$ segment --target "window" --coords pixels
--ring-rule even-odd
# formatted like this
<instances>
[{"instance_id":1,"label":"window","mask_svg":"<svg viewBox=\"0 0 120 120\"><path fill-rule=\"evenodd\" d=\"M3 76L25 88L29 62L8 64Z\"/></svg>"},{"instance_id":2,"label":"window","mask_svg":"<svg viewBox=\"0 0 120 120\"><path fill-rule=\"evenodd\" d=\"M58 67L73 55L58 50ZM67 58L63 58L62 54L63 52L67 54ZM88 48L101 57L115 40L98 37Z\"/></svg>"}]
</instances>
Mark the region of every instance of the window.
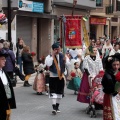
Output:
<instances>
[{"instance_id":1,"label":"window","mask_svg":"<svg viewBox=\"0 0 120 120\"><path fill-rule=\"evenodd\" d=\"M111 17L111 21L114 22L118 22L118 18L113 17L112 19Z\"/></svg>"},{"instance_id":2,"label":"window","mask_svg":"<svg viewBox=\"0 0 120 120\"><path fill-rule=\"evenodd\" d=\"M116 10L119 11L120 11L120 1L118 0L116 6Z\"/></svg>"},{"instance_id":3,"label":"window","mask_svg":"<svg viewBox=\"0 0 120 120\"><path fill-rule=\"evenodd\" d=\"M96 6L98 7L102 7L103 3L103 0L96 0Z\"/></svg>"}]
</instances>

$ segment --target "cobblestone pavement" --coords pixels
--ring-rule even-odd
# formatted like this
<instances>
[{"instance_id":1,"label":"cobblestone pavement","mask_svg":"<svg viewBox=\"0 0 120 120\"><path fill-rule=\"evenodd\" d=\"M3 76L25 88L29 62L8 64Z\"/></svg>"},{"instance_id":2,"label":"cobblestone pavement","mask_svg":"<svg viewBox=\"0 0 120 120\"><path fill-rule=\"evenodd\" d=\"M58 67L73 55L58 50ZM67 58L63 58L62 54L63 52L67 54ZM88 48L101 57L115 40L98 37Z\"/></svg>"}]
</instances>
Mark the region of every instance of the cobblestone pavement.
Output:
<instances>
[{"instance_id":1,"label":"cobblestone pavement","mask_svg":"<svg viewBox=\"0 0 120 120\"><path fill-rule=\"evenodd\" d=\"M32 87L23 87L23 82L19 80L18 81L17 86L14 88L15 92L17 107L17 109L13 110L12 109L12 113L11 120L90 120L102 120L102 111L97 111L97 118L91 118L85 113L85 109L88 105L87 104L83 104L76 101L77 95L72 94L75 93L71 90L65 89L65 97L62 99L60 107L61 113L59 113L56 115L52 115L51 110L52 112L51 100L45 94L43 95L36 95L36 93L37 92L33 91ZM30 80L30 83L34 83L33 82L35 75L33 75Z\"/></svg>"}]
</instances>

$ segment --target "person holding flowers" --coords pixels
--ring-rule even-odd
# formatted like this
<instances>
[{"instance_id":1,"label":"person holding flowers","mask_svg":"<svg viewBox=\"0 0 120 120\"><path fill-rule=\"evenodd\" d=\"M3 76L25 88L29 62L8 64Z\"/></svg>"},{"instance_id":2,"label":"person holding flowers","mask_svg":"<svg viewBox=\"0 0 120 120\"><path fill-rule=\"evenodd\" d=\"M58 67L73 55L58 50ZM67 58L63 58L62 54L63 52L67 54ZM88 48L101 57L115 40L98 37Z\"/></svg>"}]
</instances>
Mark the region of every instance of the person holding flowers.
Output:
<instances>
[{"instance_id":1,"label":"person holding flowers","mask_svg":"<svg viewBox=\"0 0 120 120\"><path fill-rule=\"evenodd\" d=\"M36 53L34 52L29 53L31 54L33 60L34 62L34 58L36 55Z\"/></svg>"},{"instance_id":2,"label":"person holding flowers","mask_svg":"<svg viewBox=\"0 0 120 120\"><path fill-rule=\"evenodd\" d=\"M106 64L105 73L102 80L103 90L104 94L105 93L104 97L103 108L103 120L120 120L120 71L119 73L120 65L120 55L119 53L115 53L117 54L111 56L107 58L105 62Z\"/></svg>"},{"instance_id":3,"label":"person holding flowers","mask_svg":"<svg viewBox=\"0 0 120 120\"><path fill-rule=\"evenodd\" d=\"M31 86L28 81L32 73L33 74L35 72L34 68L33 59L32 55L31 55L29 46L25 46L23 49L22 56L23 65L23 69L25 76L25 81L23 86L26 87L27 87Z\"/></svg>"},{"instance_id":4,"label":"person holding flowers","mask_svg":"<svg viewBox=\"0 0 120 120\"><path fill-rule=\"evenodd\" d=\"M80 64L77 62L74 63L74 68L71 72L70 77L71 75L71 79L67 87L67 88L75 91L74 93L75 95L78 90L80 86L82 75L82 73L80 69L79 68Z\"/></svg>"},{"instance_id":5,"label":"person holding flowers","mask_svg":"<svg viewBox=\"0 0 120 120\"><path fill-rule=\"evenodd\" d=\"M97 76L102 69L103 71L102 61L98 55L97 56L97 52L98 52L96 47L91 47L87 49L89 50L89 54L90 55L87 55L83 61L83 65L84 71L81 83L79 90L78 97L77 96L77 101L84 103L90 103L90 94L89 96L92 81L96 76L96 74Z\"/></svg>"}]
</instances>

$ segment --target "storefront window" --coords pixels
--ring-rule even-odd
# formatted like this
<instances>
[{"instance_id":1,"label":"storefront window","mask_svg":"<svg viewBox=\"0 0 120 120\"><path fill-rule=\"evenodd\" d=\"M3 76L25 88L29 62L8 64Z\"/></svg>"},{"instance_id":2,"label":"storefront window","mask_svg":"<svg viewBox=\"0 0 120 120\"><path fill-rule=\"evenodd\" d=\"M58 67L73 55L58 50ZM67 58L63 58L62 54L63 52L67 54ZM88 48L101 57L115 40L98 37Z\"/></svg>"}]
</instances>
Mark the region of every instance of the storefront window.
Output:
<instances>
[{"instance_id":1,"label":"storefront window","mask_svg":"<svg viewBox=\"0 0 120 120\"><path fill-rule=\"evenodd\" d=\"M96 6L98 7L102 7L103 3L103 0L96 0Z\"/></svg>"},{"instance_id":2,"label":"storefront window","mask_svg":"<svg viewBox=\"0 0 120 120\"><path fill-rule=\"evenodd\" d=\"M54 25L54 41L56 42L59 37L59 21L57 20L55 20Z\"/></svg>"}]
</instances>

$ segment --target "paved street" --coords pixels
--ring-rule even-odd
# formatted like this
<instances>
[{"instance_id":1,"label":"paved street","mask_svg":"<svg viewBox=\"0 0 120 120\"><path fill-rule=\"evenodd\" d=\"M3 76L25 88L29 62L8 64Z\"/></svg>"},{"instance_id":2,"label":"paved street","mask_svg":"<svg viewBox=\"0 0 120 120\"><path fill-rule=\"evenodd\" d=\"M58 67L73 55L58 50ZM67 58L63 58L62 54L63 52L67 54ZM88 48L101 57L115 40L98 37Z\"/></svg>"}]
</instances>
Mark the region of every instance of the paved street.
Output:
<instances>
[{"instance_id":1,"label":"paved street","mask_svg":"<svg viewBox=\"0 0 120 120\"><path fill-rule=\"evenodd\" d=\"M102 111L98 111L97 118L91 118L85 113L85 109L87 106L86 104L82 104L76 101L77 96L73 94L73 91L65 89L65 97L62 99L60 108L61 112L56 115L55 116L51 114L52 109L51 104L51 100L47 97L49 96L43 95L35 95L37 94L33 91L32 87L27 87L29 88L22 87L23 83L22 81L18 81L17 87L14 88L15 92L17 105L17 109L13 110L12 111L12 116L11 120L90 120L88 119L93 120L91 119L98 120L102 120ZM30 82L32 83L34 78L34 74L31 78Z\"/></svg>"}]
</instances>

